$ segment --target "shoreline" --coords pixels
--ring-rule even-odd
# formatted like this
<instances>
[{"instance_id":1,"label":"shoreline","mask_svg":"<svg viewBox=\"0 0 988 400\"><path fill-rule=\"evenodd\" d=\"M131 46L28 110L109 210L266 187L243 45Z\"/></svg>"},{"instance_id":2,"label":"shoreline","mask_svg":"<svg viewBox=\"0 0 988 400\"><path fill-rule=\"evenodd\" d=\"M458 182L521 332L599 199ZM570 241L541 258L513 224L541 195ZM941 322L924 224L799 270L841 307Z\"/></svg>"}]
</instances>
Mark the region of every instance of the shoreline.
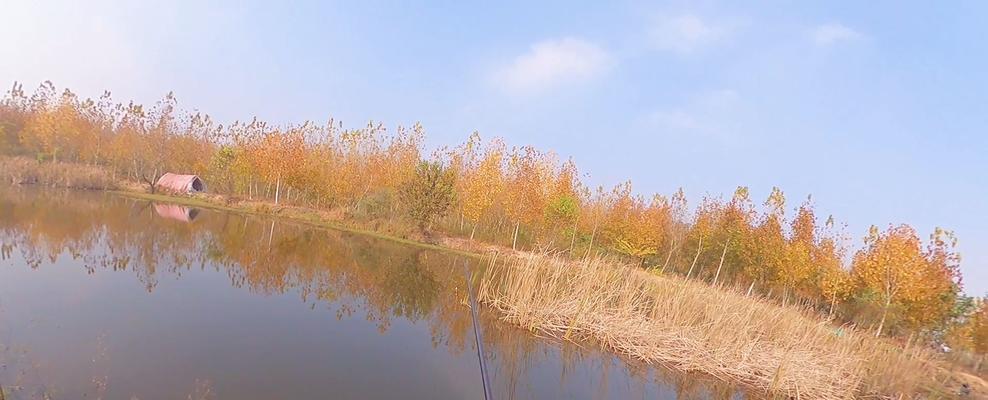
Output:
<instances>
[{"instance_id":1,"label":"shoreline","mask_svg":"<svg viewBox=\"0 0 988 400\"><path fill-rule=\"evenodd\" d=\"M131 190L115 189L113 190L101 190L111 194L150 201L165 202L183 205L272 218L279 218L316 227L363 235L407 245L469 257L475 259L483 259L485 255L479 253L447 246L410 239L387 234L378 231L349 226L320 218L307 218L302 215L286 215L281 211L304 210L292 207L276 206L265 202L260 203L271 207L273 211L268 212L247 207L238 207L211 201L207 198L194 196L183 196L161 193L154 194Z\"/></svg>"},{"instance_id":2,"label":"shoreline","mask_svg":"<svg viewBox=\"0 0 988 400\"><path fill-rule=\"evenodd\" d=\"M988 388L983 379L967 374L922 346L903 346L848 326L836 327L799 307L778 305L759 297L748 297L742 288L711 286L683 279L652 274L604 257L572 261L550 254L532 253L524 257L492 261L478 293L479 301L508 322L535 334L575 343L595 343L619 357L633 359L650 366L686 373L698 373L748 390L758 398L844 400L857 398L900 399L953 398L964 383L980 394Z\"/></svg>"}]
</instances>

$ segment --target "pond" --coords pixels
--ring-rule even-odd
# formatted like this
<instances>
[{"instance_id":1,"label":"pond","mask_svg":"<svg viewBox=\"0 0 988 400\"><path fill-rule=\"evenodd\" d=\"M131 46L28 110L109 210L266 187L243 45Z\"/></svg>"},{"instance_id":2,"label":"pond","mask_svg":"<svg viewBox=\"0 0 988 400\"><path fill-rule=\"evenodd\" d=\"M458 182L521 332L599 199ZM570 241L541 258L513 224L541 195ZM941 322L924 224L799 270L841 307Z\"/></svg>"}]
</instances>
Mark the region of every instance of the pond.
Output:
<instances>
[{"instance_id":1,"label":"pond","mask_svg":"<svg viewBox=\"0 0 988 400\"><path fill-rule=\"evenodd\" d=\"M467 272L480 268L476 260L378 238L238 213L152 203L109 193L0 188L0 384L6 399L359 399L382 398L421 399L483 399L483 391L466 288ZM645 367L593 348L544 338L506 324L481 309L479 325L495 399L708 398L723 399L744 397L737 389L705 378Z\"/></svg>"}]
</instances>

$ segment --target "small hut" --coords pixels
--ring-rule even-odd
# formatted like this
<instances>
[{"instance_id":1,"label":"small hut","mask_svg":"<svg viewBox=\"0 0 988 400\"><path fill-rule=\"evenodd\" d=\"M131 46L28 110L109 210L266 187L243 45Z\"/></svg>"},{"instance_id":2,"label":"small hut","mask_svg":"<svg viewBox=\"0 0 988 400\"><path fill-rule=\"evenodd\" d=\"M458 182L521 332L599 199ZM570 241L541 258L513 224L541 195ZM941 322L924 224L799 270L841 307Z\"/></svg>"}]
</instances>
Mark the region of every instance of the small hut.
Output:
<instances>
[{"instance_id":1,"label":"small hut","mask_svg":"<svg viewBox=\"0 0 988 400\"><path fill-rule=\"evenodd\" d=\"M189 194L203 192L207 189L204 183L197 175L184 175L169 173L165 173L157 180L156 187L163 191L181 194Z\"/></svg>"}]
</instances>

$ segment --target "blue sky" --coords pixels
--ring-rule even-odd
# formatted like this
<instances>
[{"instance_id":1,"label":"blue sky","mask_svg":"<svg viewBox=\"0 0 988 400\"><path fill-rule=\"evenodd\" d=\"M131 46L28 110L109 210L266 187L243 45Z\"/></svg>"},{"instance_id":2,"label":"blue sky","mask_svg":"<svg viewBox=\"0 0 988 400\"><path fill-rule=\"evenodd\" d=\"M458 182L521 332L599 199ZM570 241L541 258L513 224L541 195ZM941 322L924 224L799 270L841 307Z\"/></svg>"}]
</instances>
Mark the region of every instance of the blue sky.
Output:
<instances>
[{"instance_id":1,"label":"blue sky","mask_svg":"<svg viewBox=\"0 0 988 400\"><path fill-rule=\"evenodd\" d=\"M665 2L554 2L320 3L240 2L201 4L194 2L11 2L3 4L4 23L0 25L0 81L35 85L47 79L89 97L110 88L117 99L149 103L174 90L183 108L204 110L222 121L257 117L279 123L336 118L353 127L372 119L390 125L424 123L430 146L458 144L476 129L485 137L501 136L514 145L532 144L575 159L592 184L612 184L631 178L637 191L669 193L682 185L694 201L704 194L731 193L736 185L748 185L760 202L774 185L783 188L793 208L811 193L819 213L846 222L853 245L858 245L870 224L911 223L925 236L938 225L958 232L967 293L988 293L988 78L987 3L853 2Z\"/></svg>"}]
</instances>

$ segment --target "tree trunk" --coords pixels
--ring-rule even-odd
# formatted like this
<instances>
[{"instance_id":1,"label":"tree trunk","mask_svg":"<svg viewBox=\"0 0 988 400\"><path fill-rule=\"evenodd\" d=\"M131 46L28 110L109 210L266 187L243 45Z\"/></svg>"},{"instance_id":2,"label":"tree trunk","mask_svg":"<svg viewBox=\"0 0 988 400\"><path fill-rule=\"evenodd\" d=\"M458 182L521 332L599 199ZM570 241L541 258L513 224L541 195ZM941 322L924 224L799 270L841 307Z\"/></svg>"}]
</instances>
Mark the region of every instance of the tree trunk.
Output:
<instances>
[{"instance_id":1,"label":"tree trunk","mask_svg":"<svg viewBox=\"0 0 988 400\"><path fill-rule=\"evenodd\" d=\"M834 293L832 297L832 299L829 312L828 314L830 318L832 318L836 301L836 293Z\"/></svg>"},{"instance_id":2,"label":"tree trunk","mask_svg":"<svg viewBox=\"0 0 988 400\"><path fill-rule=\"evenodd\" d=\"M516 250L517 239L519 230L520 222L516 222L516 225L514 231L512 242L512 250Z\"/></svg>"},{"instance_id":3,"label":"tree trunk","mask_svg":"<svg viewBox=\"0 0 988 400\"><path fill-rule=\"evenodd\" d=\"M675 248L675 240L673 240L670 244L670 248L666 258L663 264L663 266L660 272L663 275L671 259L671 257Z\"/></svg>"},{"instance_id":4,"label":"tree trunk","mask_svg":"<svg viewBox=\"0 0 988 400\"><path fill-rule=\"evenodd\" d=\"M719 277L723 264L726 254L727 249L729 244L729 240L726 240L724 248L720 260L713 284L716 285L718 281Z\"/></svg>"},{"instance_id":5,"label":"tree trunk","mask_svg":"<svg viewBox=\"0 0 988 400\"><path fill-rule=\"evenodd\" d=\"M697 252L691 265L690 269L689 269L686 277L688 278L690 277L695 266L702 249L702 243L703 237L701 236L698 242Z\"/></svg>"},{"instance_id":6,"label":"tree trunk","mask_svg":"<svg viewBox=\"0 0 988 400\"><path fill-rule=\"evenodd\" d=\"M890 298L886 300L885 308L884 306L882 317L879 325L875 333L875 336L878 337L880 336L884 326L890 305L891 301L891 298Z\"/></svg>"},{"instance_id":7,"label":"tree trunk","mask_svg":"<svg viewBox=\"0 0 988 400\"><path fill-rule=\"evenodd\" d=\"M474 223L472 228L470 236L470 240L473 240L474 238L478 223Z\"/></svg>"},{"instance_id":8,"label":"tree trunk","mask_svg":"<svg viewBox=\"0 0 988 400\"><path fill-rule=\"evenodd\" d=\"M275 196L275 205L279 205L280 193L281 177L279 176L276 183Z\"/></svg>"},{"instance_id":9,"label":"tree trunk","mask_svg":"<svg viewBox=\"0 0 988 400\"><path fill-rule=\"evenodd\" d=\"M273 234L275 226L275 222L276 221L272 220L269 232L268 249L270 250L273 238Z\"/></svg>"}]
</instances>

